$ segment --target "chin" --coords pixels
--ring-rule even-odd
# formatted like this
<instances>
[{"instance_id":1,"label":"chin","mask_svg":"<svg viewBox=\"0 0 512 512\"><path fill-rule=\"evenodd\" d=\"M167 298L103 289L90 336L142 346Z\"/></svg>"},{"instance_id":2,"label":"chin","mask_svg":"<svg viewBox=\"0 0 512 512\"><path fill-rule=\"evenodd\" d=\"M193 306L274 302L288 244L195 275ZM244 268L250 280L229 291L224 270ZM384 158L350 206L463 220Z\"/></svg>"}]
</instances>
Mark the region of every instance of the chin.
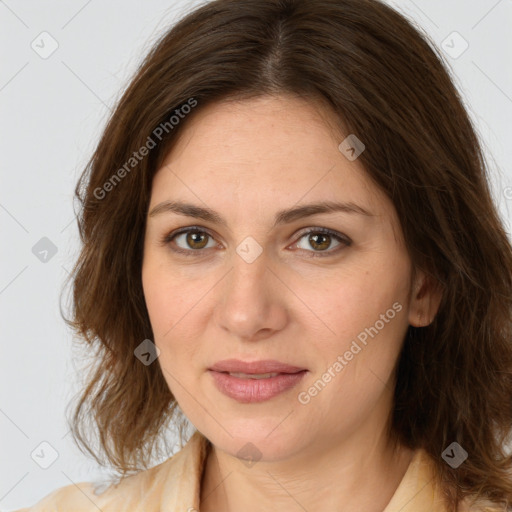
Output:
<instances>
[{"instance_id":1,"label":"chin","mask_svg":"<svg viewBox=\"0 0 512 512\"><path fill-rule=\"evenodd\" d=\"M260 460L268 462L285 459L302 449L304 434L299 427L294 431L293 426L289 425L284 429L284 422L279 424L287 415L283 415L277 421L274 417L266 419L261 418L252 420L245 418L239 421L223 422L228 433L224 429L220 428L203 432L217 448L238 458Z\"/></svg>"}]
</instances>

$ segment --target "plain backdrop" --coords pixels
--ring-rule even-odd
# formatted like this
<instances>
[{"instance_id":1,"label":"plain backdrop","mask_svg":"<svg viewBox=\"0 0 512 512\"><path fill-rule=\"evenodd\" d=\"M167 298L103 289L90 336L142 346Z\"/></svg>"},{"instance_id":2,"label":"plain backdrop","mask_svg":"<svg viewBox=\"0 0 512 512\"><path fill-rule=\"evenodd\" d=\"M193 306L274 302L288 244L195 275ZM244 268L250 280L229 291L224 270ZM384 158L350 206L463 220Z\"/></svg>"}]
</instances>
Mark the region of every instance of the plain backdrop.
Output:
<instances>
[{"instance_id":1,"label":"plain backdrop","mask_svg":"<svg viewBox=\"0 0 512 512\"><path fill-rule=\"evenodd\" d=\"M0 469L0 510L6 511L33 504L54 489L74 482L94 480L106 473L74 446L65 418L65 407L78 388L77 363L72 357L71 333L60 316L59 299L64 279L72 267L79 246L73 207L73 188L94 147L117 97L154 41L186 12L200 4L194 1L76 0L60 1L0 0L0 106L0 156L1 160L0 217L1 234L0 299L2 350L1 357L0 418L1 446ZM509 29L512 25L512 0L397 0L389 3L410 18L429 35L441 49L485 147L492 174L493 193L508 230L511 218L509 203L512 198L511 143L512 107L512 42Z\"/></svg>"}]
</instances>

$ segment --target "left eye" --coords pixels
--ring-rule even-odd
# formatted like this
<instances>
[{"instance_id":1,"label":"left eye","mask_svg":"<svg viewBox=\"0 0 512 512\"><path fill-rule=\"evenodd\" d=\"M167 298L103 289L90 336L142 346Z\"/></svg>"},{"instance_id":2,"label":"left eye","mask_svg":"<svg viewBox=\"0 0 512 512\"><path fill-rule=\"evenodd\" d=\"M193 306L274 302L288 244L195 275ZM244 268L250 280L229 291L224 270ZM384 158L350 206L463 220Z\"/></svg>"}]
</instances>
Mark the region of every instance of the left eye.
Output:
<instances>
[{"instance_id":1,"label":"left eye","mask_svg":"<svg viewBox=\"0 0 512 512\"><path fill-rule=\"evenodd\" d=\"M329 253L338 252L340 246L348 246L352 243L347 237L327 229L323 228L319 228L303 233L299 240L305 239L307 244L315 249L313 252L325 252L332 244L333 239L339 242L334 250L329 251ZM299 247L300 241L294 245L302 249L308 250L307 248Z\"/></svg>"},{"instance_id":2,"label":"left eye","mask_svg":"<svg viewBox=\"0 0 512 512\"><path fill-rule=\"evenodd\" d=\"M344 246L351 246L351 240L347 237L343 235L325 228L316 228L302 233L298 241L293 246L305 251L316 253L326 252L330 254L337 252ZM211 248L217 246L212 236L207 232L197 228L189 228L165 236L161 242L165 245L169 244L174 241L177 246L172 248L172 251L188 255L199 252L203 249ZM307 244L315 250L311 251L306 247L300 247L301 239L305 239ZM333 239L339 243L334 250L326 251L332 244ZM209 238L212 244L208 246ZM183 245L179 245L180 238Z\"/></svg>"}]
</instances>

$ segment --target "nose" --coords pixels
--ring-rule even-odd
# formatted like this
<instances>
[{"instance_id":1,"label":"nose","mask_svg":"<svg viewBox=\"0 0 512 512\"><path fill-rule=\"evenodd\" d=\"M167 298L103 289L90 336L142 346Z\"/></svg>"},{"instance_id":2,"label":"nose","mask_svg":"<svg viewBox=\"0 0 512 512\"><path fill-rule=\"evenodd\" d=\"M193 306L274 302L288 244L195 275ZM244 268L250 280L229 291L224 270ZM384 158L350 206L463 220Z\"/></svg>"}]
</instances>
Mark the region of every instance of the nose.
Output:
<instances>
[{"instance_id":1,"label":"nose","mask_svg":"<svg viewBox=\"0 0 512 512\"><path fill-rule=\"evenodd\" d=\"M214 318L220 328L229 333L232 337L247 341L256 341L266 339L285 327L288 318L287 299L290 293L288 289L277 276L276 269L270 268L268 259L264 251L253 261L249 263L237 254L233 255L231 269L222 281L218 290L218 299L215 310Z\"/></svg>"}]
</instances>

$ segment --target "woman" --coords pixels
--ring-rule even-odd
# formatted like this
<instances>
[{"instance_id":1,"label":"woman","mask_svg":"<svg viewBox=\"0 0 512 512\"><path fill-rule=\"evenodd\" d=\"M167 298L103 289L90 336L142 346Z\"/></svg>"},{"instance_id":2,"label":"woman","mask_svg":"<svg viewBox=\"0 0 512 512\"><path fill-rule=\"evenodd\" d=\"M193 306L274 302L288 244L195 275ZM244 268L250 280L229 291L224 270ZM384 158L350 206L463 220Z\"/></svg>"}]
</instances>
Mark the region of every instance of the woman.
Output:
<instances>
[{"instance_id":1,"label":"woman","mask_svg":"<svg viewBox=\"0 0 512 512\"><path fill-rule=\"evenodd\" d=\"M58 489L28 510L258 511L271 509L388 512L506 510L512 498L511 458L506 449L512 423L511 248L490 193L483 154L463 104L434 46L398 13L377 0L215 0L187 15L152 49L117 107L75 192L83 204L79 224L84 247L74 270L74 311L70 324L98 353L96 366L76 407L72 425L76 440L103 464L102 453L123 478L101 488L87 482ZM168 425L186 426L186 419L197 429L181 451L149 470L151 457L160 451ZM93 448L85 424L91 414L99 432L100 451Z\"/></svg>"}]
</instances>

